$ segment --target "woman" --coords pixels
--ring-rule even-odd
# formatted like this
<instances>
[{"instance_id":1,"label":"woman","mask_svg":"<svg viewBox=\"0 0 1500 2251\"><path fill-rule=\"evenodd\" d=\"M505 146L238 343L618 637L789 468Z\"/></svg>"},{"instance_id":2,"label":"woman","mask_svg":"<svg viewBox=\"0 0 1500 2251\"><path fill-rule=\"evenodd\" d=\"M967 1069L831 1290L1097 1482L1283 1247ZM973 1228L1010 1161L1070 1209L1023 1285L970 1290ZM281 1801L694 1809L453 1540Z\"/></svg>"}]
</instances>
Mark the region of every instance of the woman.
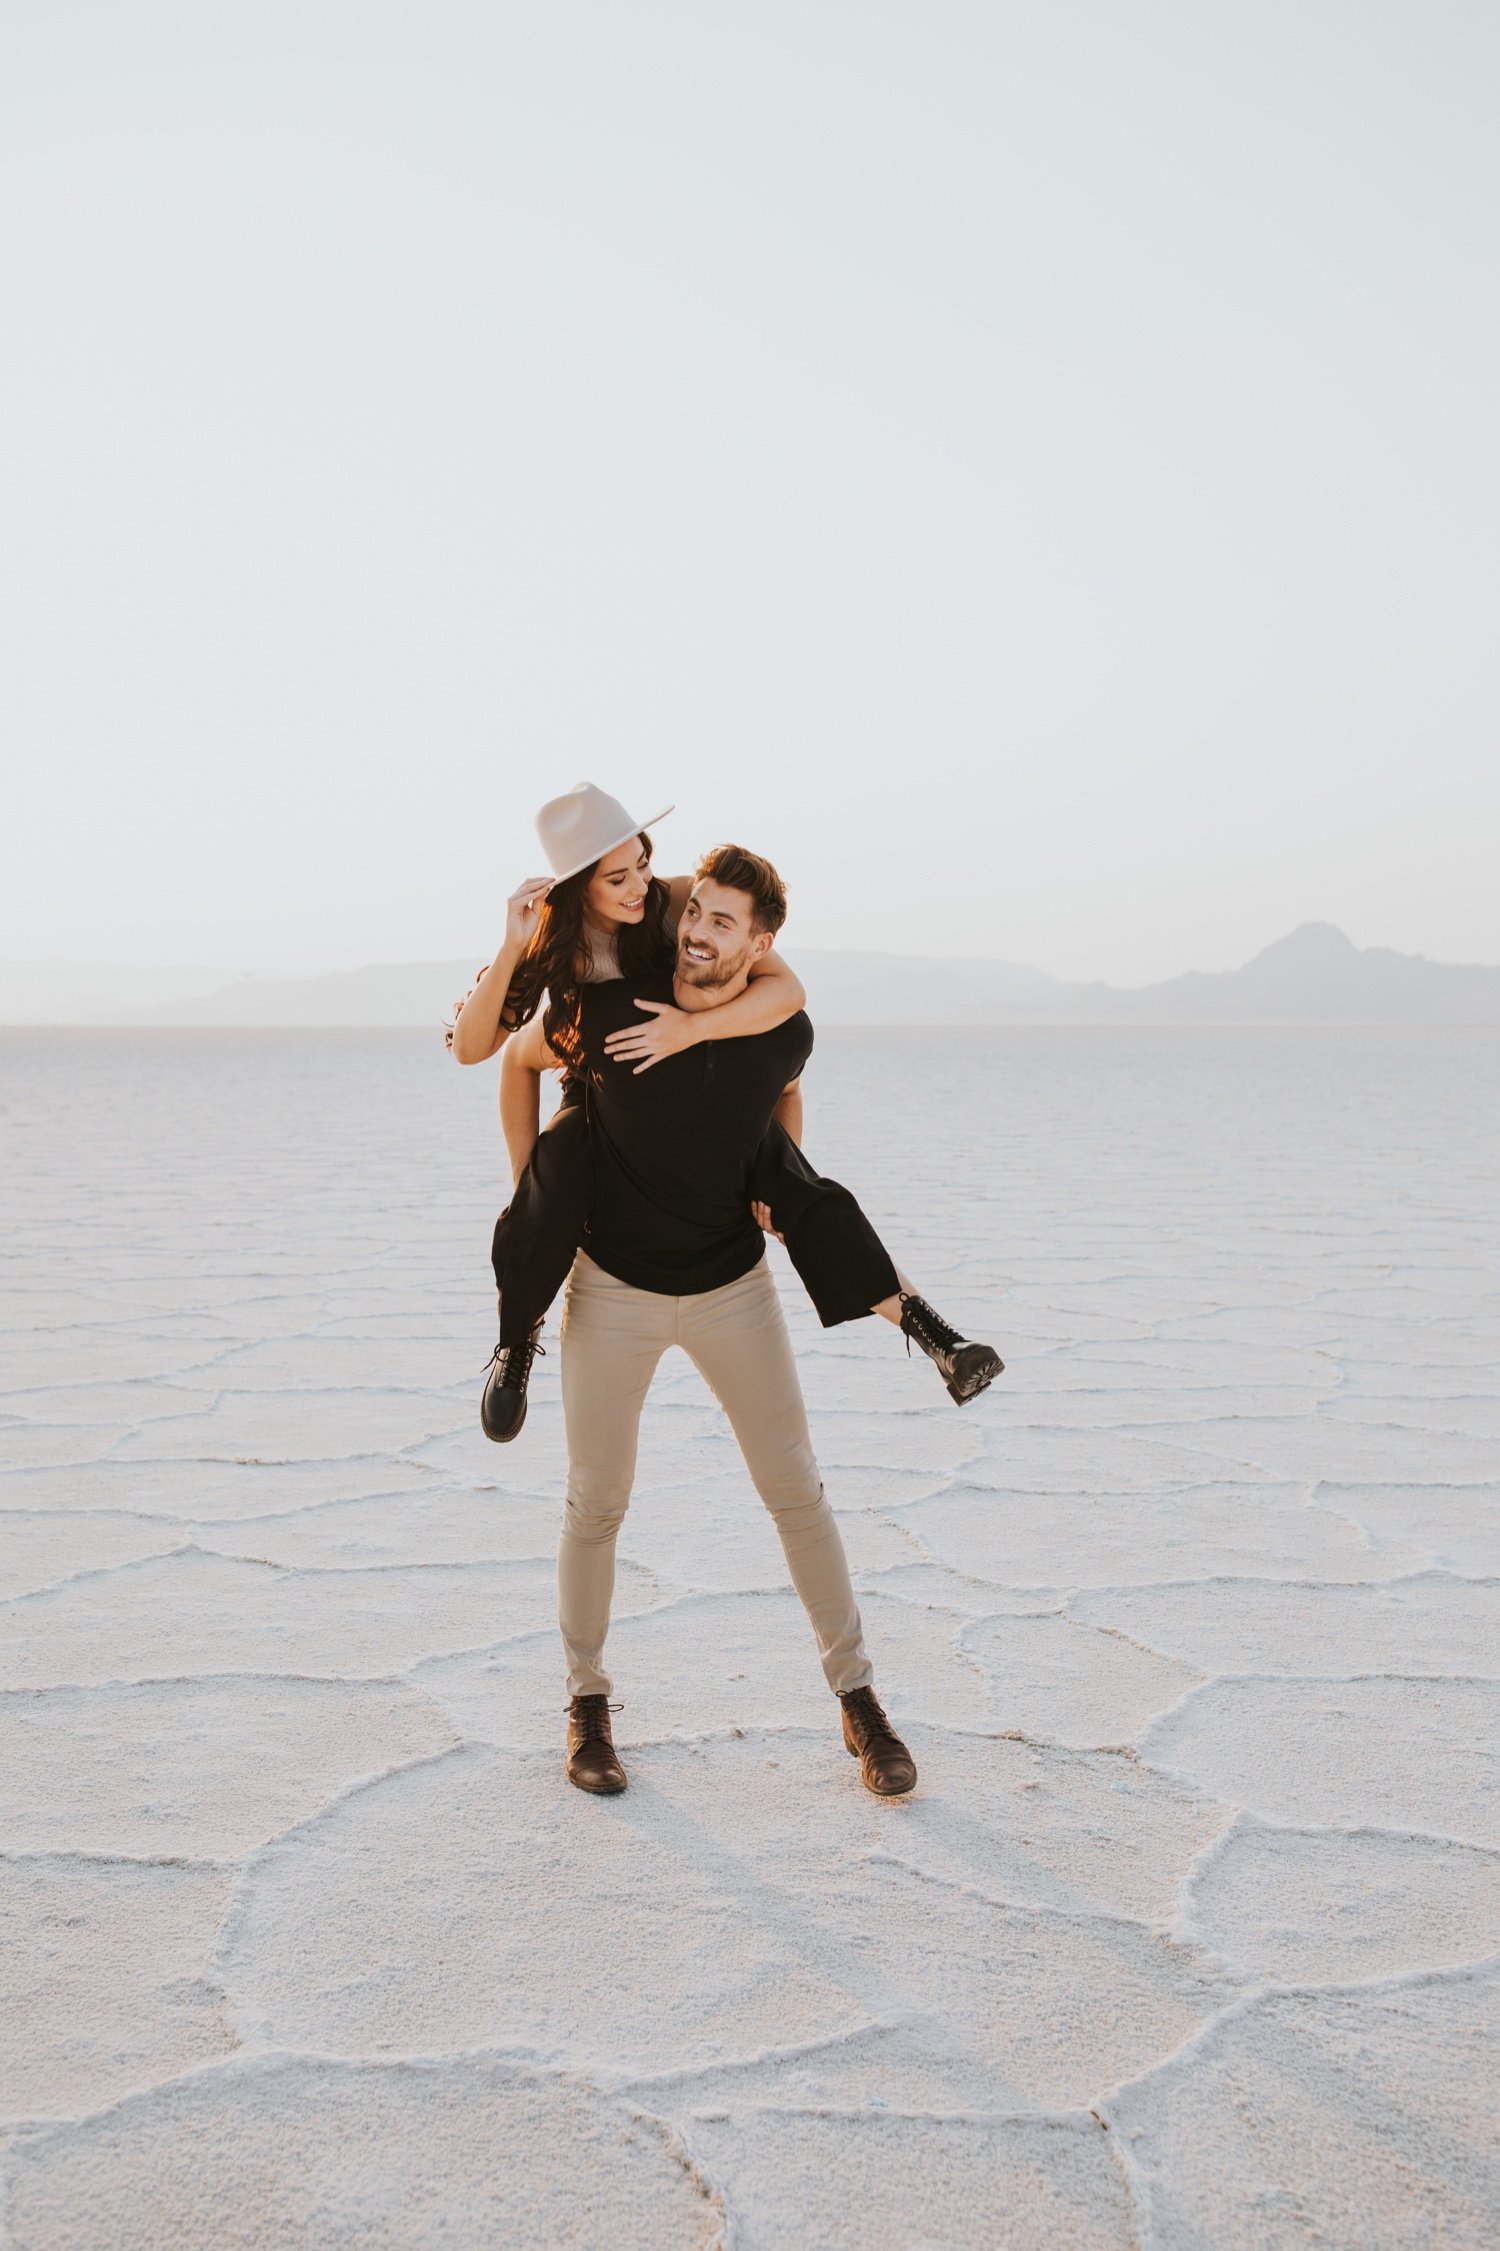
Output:
<instances>
[{"instance_id":1,"label":"woman","mask_svg":"<svg viewBox=\"0 0 1500 2251\"><path fill-rule=\"evenodd\" d=\"M446 1039L460 1063L475 1063L492 1057L547 997L544 1024L550 1043L567 1053L575 1037L581 984L654 973L672 961L676 927L693 880L685 874L665 881L652 875L649 824L632 822L624 807L589 784L580 784L564 798L548 802L537 815L538 833L559 874L526 880L508 900L506 930L499 951L458 1006ZM776 1027L805 1005L803 986L774 950L752 967L750 991L714 1014L723 1021L707 1032L702 1019L664 1004L641 1002L660 1020L611 1037L610 1052L640 1068L703 1039L744 1036ZM605 851L596 847L623 822L626 831ZM510 1147L517 1176L527 1159ZM572 857L582 844L586 857Z\"/></svg>"},{"instance_id":2,"label":"woman","mask_svg":"<svg viewBox=\"0 0 1500 2251\"><path fill-rule=\"evenodd\" d=\"M447 1038L459 1062L489 1058L546 1003L542 1029L555 1052L576 1058L581 988L587 982L658 975L675 961L676 928L694 879L654 877L648 828L593 785L583 784L540 809L536 828L555 875L527 880L510 898L502 946L459 1007ZM588 1220L593 1185L581 1084L569 1071L560 1110L546 1134L538 1134L533 1080L501 1081L501 1112L516 1188L497 1225L492 1255L500 1299L500 1332L482 1402L482 1426L497 1441L515 1437L525 1419L527 1383L543 1316L565 1278ZM779 1123L765 1136L749 1187L757 1220L782 1238L825 1326L879 1311L935 1360L953 1398L961 1404L985 1388L1002 1366L991 1347L968 1342L940 1319L897 1270L852 1195L815 1173ZM718 1008L691 1013L662 1002L639 1001L644 1020L605 1041L615 1064L638 1071L701 1041L754 1035L786 1022L804 1003L803 986L772 948L754 965L746 992Z\"/></svg>"}]
</instances>

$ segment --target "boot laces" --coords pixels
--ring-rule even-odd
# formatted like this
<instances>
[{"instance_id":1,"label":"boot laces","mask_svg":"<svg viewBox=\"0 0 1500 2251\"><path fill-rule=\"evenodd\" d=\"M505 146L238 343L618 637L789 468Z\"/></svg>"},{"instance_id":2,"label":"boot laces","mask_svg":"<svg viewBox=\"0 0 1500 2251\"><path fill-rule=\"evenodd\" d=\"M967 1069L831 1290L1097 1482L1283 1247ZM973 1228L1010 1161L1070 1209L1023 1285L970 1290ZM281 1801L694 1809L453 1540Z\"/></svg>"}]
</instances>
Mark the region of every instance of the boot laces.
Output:
<instances>
[{"instance_id":1,"label":"boot laces","mask_svg":"<svg viewBox=\"0 0 1500 2251\"><path fill-rule=\"evenodd\" d=\"M518 1344L504 1346L497 1343L489 1364L497 1369L497 1381L499 1388L519 1391L525 1389L534 1359L539 1356L546 1356L546 1348L540 1344L535 1333L532 1337Z\"/></svg>"},{"instance_id":2,"label":"boot laces","mask_svg":"<svg viewBox=\"0 0 1500 2251\"><path fill-rule=\"evenodd\" d=\"M844 1701L850 1714L864 1750L889 1746L903 1748L873 1689L866 1688L850 1693Z\"/></svg>"},{"instance_id":3,"label":"boot laces","mask_svg":"<svg viewBox=\"0 0 1500 2251\"><path fill-rule=\"evenodd\" d=\"M901 1328L906 1336L909 1357L912 1337L927 1350L950 1354L966 1341L960 1334L939 1317L927 1301L914 1293L902 1296Z\"/></svg>"},{"instance_id":4,"label":"boot laces","mask_svg":"<svg viewBox=\"0 0 1500 2251\"><path fill-rule=\"evenodd\" d=\"M572 1699L571 1714L580 1744L597 1739L610 1740L611 1732L608 1714L624 1708L618 1703L612 1703L601 1693Z\"/></svg>"}]
</instances>

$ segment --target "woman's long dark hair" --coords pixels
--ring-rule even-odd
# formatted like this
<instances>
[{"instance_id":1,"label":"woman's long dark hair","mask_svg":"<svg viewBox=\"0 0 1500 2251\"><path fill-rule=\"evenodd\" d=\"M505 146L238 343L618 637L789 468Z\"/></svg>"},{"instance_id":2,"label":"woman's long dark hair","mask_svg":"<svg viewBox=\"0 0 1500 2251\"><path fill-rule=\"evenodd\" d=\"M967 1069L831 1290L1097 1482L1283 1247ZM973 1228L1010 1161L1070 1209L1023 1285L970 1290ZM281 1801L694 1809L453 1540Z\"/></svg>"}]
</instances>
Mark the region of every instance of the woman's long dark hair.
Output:
<instances>
[{"instance_id":1,"label":"woman's long dark hair","mask_svg":"<svg viewBox=\"0 0 1500 2251\"><path fill-rule=\"evenodd\" d=\"M545 993L548 999L542 1025L549 1044L576 1068L583 1062L579 1030L582 987L590 961L590 943L584 917L584 897L599 862L553 885L539 910L536 928L514 972L501 1015L502 1026L512 1032L534 1017ZM644 917L639 924L620 923L614 931L620 975L626 979L656 975L672 964L674 953L667 927L669 888L660 878L648 878ZM639 842L649 861L653 849L648 834L641 832Z\"/></svg>"}]
</instances>

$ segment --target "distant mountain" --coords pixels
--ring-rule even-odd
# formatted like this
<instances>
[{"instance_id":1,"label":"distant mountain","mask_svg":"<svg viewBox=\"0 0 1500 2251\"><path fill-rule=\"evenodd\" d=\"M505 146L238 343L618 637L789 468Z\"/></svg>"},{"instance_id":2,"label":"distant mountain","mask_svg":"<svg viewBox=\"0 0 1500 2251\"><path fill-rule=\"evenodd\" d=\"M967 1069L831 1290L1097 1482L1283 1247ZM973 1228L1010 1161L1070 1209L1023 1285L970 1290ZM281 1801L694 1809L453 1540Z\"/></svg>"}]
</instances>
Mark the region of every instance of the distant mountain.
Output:
<instances>
[{"instance_id":1,"label":"distant mountain","mask_svg":"<svg viewBox=\"0 0 1500 2251\"><path fill-rule=\"evenodd\" d=\"M1500 1024L1500 967L1444 965L1382 948L1359 949L1334 925L1310 922L1267 948L1240 969L1218 973L1193 972L1133 990L1100 983L1069 983L998 961L927 961L870 955L791 952L807 986L811 1014L824 1023L934 1022L1095 1024L1320 1023Z\"/></svg>"},{"instance_id":2,"label":"distant mountain","mask_svg":"<svg viewBox=\"0 0 1500 2251\"><path fill-rule=\"evenodd\" d=\"M1385 948L1358 949L1335 925L1305 923L1234 972L1190 973L1127 993L1100 986L1064 987L1086 1011L1097 1005L1102 1021L1184 1023L1312 1022L1453 1024L1500 1023L1500 967L1440 964Z\"/></svg>"},{"instance_id":3,"label":"distant mountain","mask_svg":"<svg viewBox=\"0 0 1500 2251\"><path fill-rule=\"evenodd\" d=\"M787 949L808 988L809 1008L818 1024L1128 1024L1379 1023L1500 1025L1500 967L1448 965L1382 948L1359 949L1332 924L1309 922L1269 947L1237 971L1186 974L1138 989L1060 981L1037 969L984 958L927 959L893 954ZM151 972L176 988L127 1005L118 979L111 997L91 1006L88 991L108 992L102 976L87 984L87 965L61 965L75 972L62 999L24 981L25 964L0 965L0 1014L5 1021L222 1027L438 1027L476 974L477 959L452 962L376 965L345 973L276 981L250 978L184 996L179 972Z\"/></svg>"},{"instance_id":4,"label":"distant mountain","mask_svg":"<svg viewBox=\"0 0 1500 2251\"><path fill-rule=\"evenodd\" d=\"M247 979L190 1000L175 1000L138 1012L132 1021L159 1025L285 1028L439 1026L452 1012L454 1002L468 990L483 964L477 960L430 964L373 965L353 971L278 981Z\"/></svg>"},{"instance_id":5,"label":"distant mountain","mask_svg":"<svg viewBox=\"0 0 1500 2251\"><path fill-rule=\"evenodd\" d=\"M171 1001L203 995L224 979L224 968L182 964L164 966L90 962L58 958L27 961L0 960L0 1024L59 1023L102 1024L119 1020L126 1014Z\"/></svg>"}]
</instances>

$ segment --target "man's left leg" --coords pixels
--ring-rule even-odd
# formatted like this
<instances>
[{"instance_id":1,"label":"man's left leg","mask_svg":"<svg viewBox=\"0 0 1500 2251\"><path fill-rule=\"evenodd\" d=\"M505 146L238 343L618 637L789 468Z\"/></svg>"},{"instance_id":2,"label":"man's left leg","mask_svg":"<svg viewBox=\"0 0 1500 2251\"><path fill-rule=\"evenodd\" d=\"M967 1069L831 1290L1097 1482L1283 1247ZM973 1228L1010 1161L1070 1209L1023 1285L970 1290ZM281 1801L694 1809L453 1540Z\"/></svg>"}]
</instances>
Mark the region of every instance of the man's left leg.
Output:
<instances>
[{"instance_id":1,"label":"man's left leg","mask_svg":"<svg viewBox=\"0 0 1500 2251\"><path fill-rule=\"evenodd\" d=\"M813 1450L792 1349L769 1266L764 1259L750 1274L723 1288L679 1300L679 1340L725 1410L758 1491L774 1520L794 1585L813 1626L827 1680L843 1706L844 1739L851 1753L860 1757L864 1781L878 1795L902 1795L916 1783L915 1763L891 1727L875 1695L870 1664L839 1526L826 1498Z\"/></svg>"}]
</instances>

